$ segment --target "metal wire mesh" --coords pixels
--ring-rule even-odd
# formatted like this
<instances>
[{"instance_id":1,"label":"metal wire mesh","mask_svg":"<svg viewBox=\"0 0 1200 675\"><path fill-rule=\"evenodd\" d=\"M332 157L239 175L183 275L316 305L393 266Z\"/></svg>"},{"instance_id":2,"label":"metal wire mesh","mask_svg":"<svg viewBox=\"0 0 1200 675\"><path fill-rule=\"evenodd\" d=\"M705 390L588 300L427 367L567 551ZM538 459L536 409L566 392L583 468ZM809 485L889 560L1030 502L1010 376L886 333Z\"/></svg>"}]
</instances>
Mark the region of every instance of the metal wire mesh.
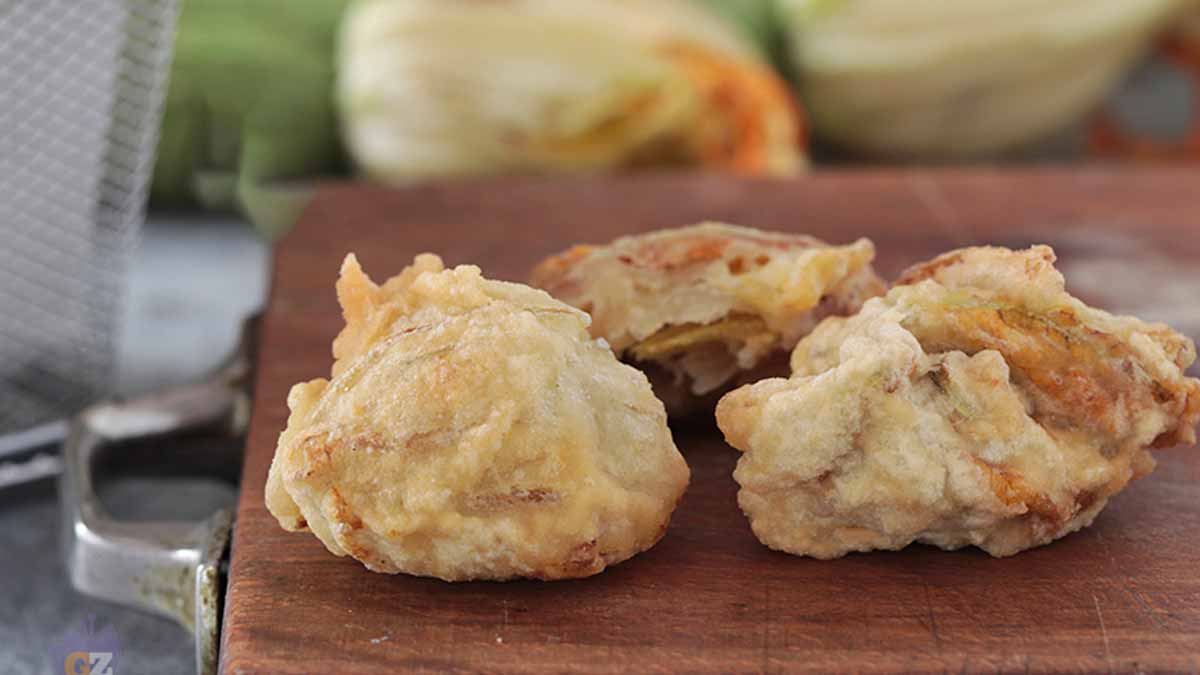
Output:
<instances>
[{"instance_id":1,"label":"metal wire mesh","mask_svg":"<svg viewBox=\"0 0 1200 675\"><path fill-rule=\"evenodd\" d=\"M178 0L10 0L0 3L0 365L0 436L66 417L104 394L113 380L116 332L127 259L143 216Z\"/></svg>"}]
</instances>

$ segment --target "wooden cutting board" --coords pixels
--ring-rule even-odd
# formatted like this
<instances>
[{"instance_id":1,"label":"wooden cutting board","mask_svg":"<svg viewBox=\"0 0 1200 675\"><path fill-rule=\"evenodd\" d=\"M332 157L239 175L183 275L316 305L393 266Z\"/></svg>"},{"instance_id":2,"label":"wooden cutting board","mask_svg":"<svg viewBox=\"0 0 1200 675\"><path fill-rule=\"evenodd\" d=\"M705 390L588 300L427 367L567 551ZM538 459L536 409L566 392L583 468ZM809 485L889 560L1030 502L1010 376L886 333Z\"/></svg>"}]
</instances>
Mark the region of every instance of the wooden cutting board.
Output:
<instances>
[{"instance_id":1,"label":"wooden cutting board","mask_svg":"<svg viewBox=\"0 0 1200 675\"><path fill-rule=\"evenodd\" d=\"M342 256L352 250L377 279L395 273L421 251L437 251L449 264L478 263L489 277L522 281L537 259L577 242L604 242L620 234L715 219L766 228L807 232L839 244L864 235L876 241L879 271L890 279L902 268L946 249L973 243L1054 245L1073 292L1101 306L1168 322L1200 338L1200 172L1193 170L1051 170L827 173L790 182L674 175L588 180L508 180L390 190L354 184L325 186L297 227L277 248L269 304L263 321L253 419L247 447L223 626L223 672L553 671L712 672L958 670L1198 670L1200 663L1200 449L1160 451L1158 471L1119 494L1090 529L1009 559L994 559L974 549L948 553L924 546L822 562L773 552L757 543L737 506L731 472L737 457L709 422L674 430L694 475L664 540L653 549L590 579L566 582L461 583L374 574L352 560L333 557L313 536L283 532L263 506L263 487L277 436L286 420L285 396L291 383L329 374L331 340L341 326L332 286Z\"/></svg>"}]
</instances>

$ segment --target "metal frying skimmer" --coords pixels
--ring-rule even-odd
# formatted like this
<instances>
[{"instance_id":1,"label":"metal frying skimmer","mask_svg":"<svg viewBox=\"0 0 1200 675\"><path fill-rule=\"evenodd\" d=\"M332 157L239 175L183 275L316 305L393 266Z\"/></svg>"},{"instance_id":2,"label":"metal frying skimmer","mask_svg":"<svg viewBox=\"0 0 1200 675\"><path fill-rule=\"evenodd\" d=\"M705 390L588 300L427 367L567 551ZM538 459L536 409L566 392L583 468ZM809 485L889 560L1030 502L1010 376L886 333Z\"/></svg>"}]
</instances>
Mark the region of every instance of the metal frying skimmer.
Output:
<instances>
[{"instance_id":1,"label":"metal frying skimmer","mask_svg":"<svg viewBox=\"0 0 1200 675\"><path fill-rule=\"evenodd\" d=\"M14 466L18 451L61 438L67 428L63 421L106 394L114 378L115 340L127 260L143 216L148 180L151 171L179 0L8 0L0 4L0 467L0 486L58 472L57 459L44 455Z\"/></svg>"},{"instance_id":2,"label":"metal frying skimmer","mask_svg":"<svg viewBox=\"0 0 1200 675\"><path fill-rule=\"evenodd\" d=\"M233 512L224 508L202 522L126 522L108 515L97 495L93 475L106 461L123 456L140 464L148 463L128 446L142 441L173 469L216 465L227 470L240 464L207 444L203 453L187 453L183 434L214 430L228 441L244 429L248 404L243 384L248 356L243 350L213 379L134 401L98 403L109 392L115 373L116 335L128 259L142 220L157 137L179 0L0 0L0 488L62 472L60 487L63 555L69 581L80 592L175 619L195 635L197 672L207 675L216 669L222 557L227 548ZM66 438L62 458L38 449Z\"/></svg>"}]
</instances>

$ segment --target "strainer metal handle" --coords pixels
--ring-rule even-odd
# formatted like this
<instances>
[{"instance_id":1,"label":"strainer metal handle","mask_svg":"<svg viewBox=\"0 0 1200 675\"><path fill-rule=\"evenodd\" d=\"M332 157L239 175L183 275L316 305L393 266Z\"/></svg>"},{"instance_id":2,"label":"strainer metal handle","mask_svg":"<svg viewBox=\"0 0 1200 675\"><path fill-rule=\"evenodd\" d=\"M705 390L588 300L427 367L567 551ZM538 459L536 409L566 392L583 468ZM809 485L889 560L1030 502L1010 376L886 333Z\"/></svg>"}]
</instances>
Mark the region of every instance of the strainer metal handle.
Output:
<instances>
[{"instance_id":1,"label":"strainer metal handle","mask_svg":"<svg viewBox=\"0 0 1200 675\"><path fill-rule=\"evenodd\" d=\"M230 363L207 381L127 402L107 402L92 406L75 418L63 450L63 471L60 482L63 551L67 572L73 587L81 593L171 618L195 635L197 672L206 675L216 672L224 565L233 523L233 509L224 507L201 522L132 522L115 519L104 509L92 481L101 455L107 450L118 452L121 444L136 440L159 444L166 459L171 460L171 439L182 432L208 428L236 437L243 437L249 416L248 385L253 319L243 332L243 345Z\"/></svg>"}]
</instances>

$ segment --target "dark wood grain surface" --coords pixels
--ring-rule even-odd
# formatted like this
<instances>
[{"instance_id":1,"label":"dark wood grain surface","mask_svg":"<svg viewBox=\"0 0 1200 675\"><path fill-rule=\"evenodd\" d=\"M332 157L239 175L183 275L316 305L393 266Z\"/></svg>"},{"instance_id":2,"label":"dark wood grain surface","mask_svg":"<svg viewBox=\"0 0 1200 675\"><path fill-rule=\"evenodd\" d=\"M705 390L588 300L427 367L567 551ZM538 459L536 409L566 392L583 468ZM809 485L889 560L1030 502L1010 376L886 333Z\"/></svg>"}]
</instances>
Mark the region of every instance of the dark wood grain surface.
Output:
<instances>
[{"instance_id":1,"label":"dark wood grain surface","mask_svg":"<svg viewBox=\"0 0 1200 675\"><path fill-rule=\"evenodd\" d=\"M586 180L508 180L390 190L360 185L327 185L297 227L276 249L270 304L264 316L253 421L247 448L223 629L221 664L225 673L446 671L753 672L853 670L1055 671L1158 670L1197 672L1200 659L1200 450L1160 451L1158 471L1118 495L1090 529L1009 559L993 559L976 550L945 552L924 546L821 562L772 552L756 542L737 506L731 472L737 457L709 422L675 429L676 441L692 466L693 480L664 540L652 550L591 579L578 581L450 584L434 580L373 574L353 560L334 558L313 536L283 532L263 506L263 486L277 436L286 421L285 395L291 383L329 374L331 340L341 325L332 287L341 257L352 250L377 279L394 273L421 251L439 252L449 264L476 263L491 277L521 281L538 258L580 241L605 241L619 234L712 219L813 234L837 243L869 235L879 248L878 268L887 276L947 248L981 242L1020 246L1042 241L1055 245L1072 291L1098 305L1168 322L1200 338L1200 172L1192 170L1051 170L1023 171L828 173L797 181L755 181L672 175Z\"/></svg>"}]
</instances>

